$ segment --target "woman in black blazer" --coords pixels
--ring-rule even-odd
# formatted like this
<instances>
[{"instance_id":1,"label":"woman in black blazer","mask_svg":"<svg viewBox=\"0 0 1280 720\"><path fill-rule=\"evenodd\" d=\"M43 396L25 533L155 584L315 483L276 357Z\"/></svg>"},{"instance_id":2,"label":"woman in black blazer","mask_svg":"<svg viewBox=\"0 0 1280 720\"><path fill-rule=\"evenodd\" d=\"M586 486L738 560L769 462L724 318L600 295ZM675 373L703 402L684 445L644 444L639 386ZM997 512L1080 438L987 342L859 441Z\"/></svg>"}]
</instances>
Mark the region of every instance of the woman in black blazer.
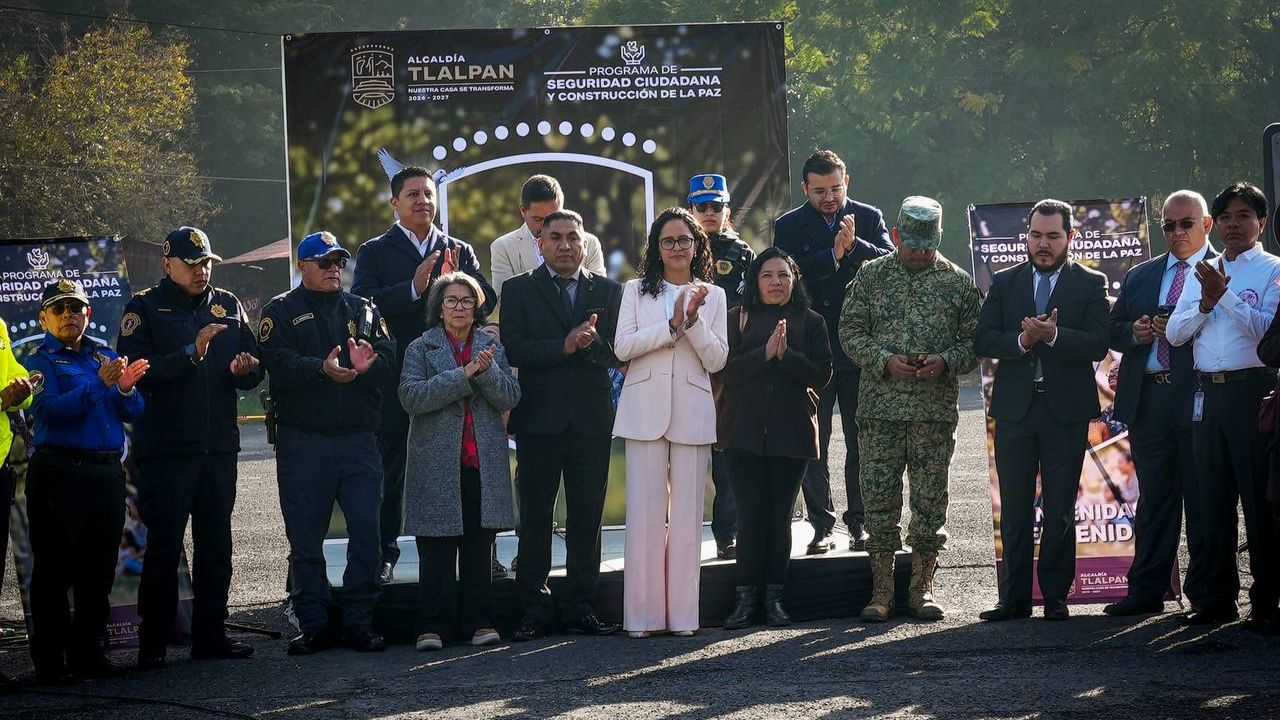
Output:
<instances>
[{"instance_id":1,"label":"woman in black blazer","mask_svg":"<svg viewBox=\"0 0 1280 720\"><path fill-rule=\"evenodd\" d=\"M791 548L791 514L808 460L818 457L817 391L827 383L832 373L832 357L824 318L809 308L810 303L796 263L786 252L772 246L760 254L746 271L742 304L727 314L729 358L719 378L723 388L718 409L718 445L726 451L738 515L737 587L735 608L723 623L726 629L738 629L753 623L762 586L764 591L765 621L776 626L792 622L781 604Z\"/></svg>"}]
</instances>

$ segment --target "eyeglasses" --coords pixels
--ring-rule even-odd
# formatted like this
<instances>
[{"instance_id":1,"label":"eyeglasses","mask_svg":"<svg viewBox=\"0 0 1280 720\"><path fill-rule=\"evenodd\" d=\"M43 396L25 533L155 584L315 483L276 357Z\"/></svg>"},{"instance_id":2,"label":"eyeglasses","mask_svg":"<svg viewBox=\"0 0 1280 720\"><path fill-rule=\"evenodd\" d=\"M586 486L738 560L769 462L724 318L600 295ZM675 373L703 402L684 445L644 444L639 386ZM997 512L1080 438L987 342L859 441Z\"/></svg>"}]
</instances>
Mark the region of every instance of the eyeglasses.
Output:
<instances>
[{"instance_id":1,"label":"eyeglasses","mask_svg":"<svg viewBox=\"0 0 1280 720\"><path fill-rule=\"evenodd\" d=\"M695 203L694 206L697 212L702 213L710 211L710 212L719 213L723 211L726 206L725 202L715 201L708 201Z\"/></svg>"},{"instance_id":2,"label":"eyeglasses","mask_svg":"<svg viewBox=\"0 0 1280 720\"><path fill-rule=\"evenodd\" d=\"M321 258L313 259L319 269L327 271L335 267L339 269L344 269L347 264L347 259L342 257L334 258L323 257Z\"/></svg>"},{"instance_id":3,"label":"eyeglasses","mask_svg":"<svg viewBox=\"0 0 1280 720\"><path fill-rule=\"evenodd\" d=\"M681 236L677 237L671 237L661 238L659 241L661 248L667 250L674 250L677 246L681 249L688 249L692 247L694 243L694 238L689 236Z\"/></svg>"},{"instance_id":4,"label":"eyeglasses","mask_svg":"<svg viewBox=\"0 0 1280 720\"><path fill-rule=\"evenodd\" d=\"M845 190L845 185L836 185L829 188L810 188L809 194L817 197L838 196Z\"/></svg>"},{"instance_id":5,"label":"eyeglasses","mask_svg":"<svg viewBox=\"0 0 1280 720\"><path fill-rule=\"evenodd\" d=\"M1179 220L1166 220L1161 223L1160 227L1164 233L1170 233L1174 231L1175 227L1181 230L1186 231L1203 221L1203 217L1200 218L1186 218Z\"/></svg>"},{"instance_id":6,"label":"eyeglasses","mask_svg":"<svg viewBox=\"0 0 1280 720\"><path fill-rule=\"evenodd\" d=\"M82 302L75 300L66 300L62 301L57 301L44 308L54 316L61 315L69 311L73 315L82 313L87 306Z\"/></svg>"},{"instance_id":7,"label":"eyeglasses","mask_svg":"<svg viewBox=\"0 0 1280 720\"><path fill-rule=\"evenodd\" d=\"M443 306L448 309L455 309L459 307L466 309L474 309L477 303L476 299L472 297L467 297L445 296L442 301Z\"/></svg>"}]
</instances>

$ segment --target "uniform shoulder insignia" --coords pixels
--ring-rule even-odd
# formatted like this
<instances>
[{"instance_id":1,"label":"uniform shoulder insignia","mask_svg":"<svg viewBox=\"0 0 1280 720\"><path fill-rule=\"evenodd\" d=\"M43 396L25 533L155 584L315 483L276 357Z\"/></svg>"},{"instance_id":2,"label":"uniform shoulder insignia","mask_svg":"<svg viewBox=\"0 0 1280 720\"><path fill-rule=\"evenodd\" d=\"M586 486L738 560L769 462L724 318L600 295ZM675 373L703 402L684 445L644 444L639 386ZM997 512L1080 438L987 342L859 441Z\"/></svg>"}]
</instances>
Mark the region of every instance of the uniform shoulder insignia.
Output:
<instances>
[{"instance_id":1,"label":"uniform shoulder insignia","mask_svg":"<svg viewBox=\"0 0 1280 720\"><path fill-rule=\"evenodd\" d=\"M225 318L227 315L227 310L221 303L215 303L210 306L210 313L216 318Z\"/></svg>"},{"instance_id":2,"label":"uniform shoulder insignia","mask_svg":"<svg viewBox=\"0 0 1280 720\"><path fill-rule=\"evenodd\" d=\"M263 317L260 322L259 326L258 335L259 342L265 343L269 338L274 326L273 320L269 317Z\"/></svg>"},{"instance_id":3,"label":"uniform shoulder insignia","mask_svg":"<svg viewBox=\"0 0 1280 720\"><path fill-rule=\"evenodd\" d=\"M142 289L135 292L135 296L138 297L145 296L152 292L155 287L148 287Z\"/></svg>"},{"instance_id":4,"label":"uniform shoulder insignia","mask_svg":"<svg viewBox=\"0 0 1280 720\"><path fill-rule=\"evenodd\" d=\"M122 317L120 324L120 335L126 337L130 336L141 326L141 318L137 313L129 312Z\"/></svg>"}]
</instances>

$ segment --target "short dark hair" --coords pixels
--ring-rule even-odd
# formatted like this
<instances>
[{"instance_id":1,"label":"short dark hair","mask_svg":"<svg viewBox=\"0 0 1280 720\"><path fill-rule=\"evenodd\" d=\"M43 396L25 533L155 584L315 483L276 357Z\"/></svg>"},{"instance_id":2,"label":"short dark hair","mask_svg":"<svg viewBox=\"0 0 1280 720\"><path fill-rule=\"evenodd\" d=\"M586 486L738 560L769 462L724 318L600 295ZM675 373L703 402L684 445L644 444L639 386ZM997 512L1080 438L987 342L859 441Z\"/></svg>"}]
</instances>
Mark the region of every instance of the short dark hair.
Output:
<instances>
[{"instance_id":1,"label":"short dark hair","mask_svg":"<svg viewBox=\"0 0 1280 720\"><path fill-rule=\"evenodd\" d=\"M563 201L563 192L557 180L549 175L537 174L527 179L522 187L520 204L522 209L527 209L533 202Z\"/></svg>"},{"instance_id":2,"label":"short dark hair","mask_svg":"<svg viewBox=\"0 0 1280 720\"><path fill-rule=\"evenodd\" d=\"M805 162L802 169L802 181L808 183L808 174L814 174L822 176L838 172L842 174L846 173L846 165L837 154L831 150L816 150Z\"/></svg>"},{"instance_id":3,"label":"short dark hair","mask_svg":"<svg viewBox=\"0 0 1280 720\"><path fill-rule=\"evenodd\" d=\"M1074 217L1072 207L1065 202L1054 199L1043 199L1035 204L1028 213L1026 221L1029 226L1035 214L1047 216L1057 214L1062 218L1064 231L1070 234L1074 225Z\"/></svg>"},{"instance_id":4,"label":"short dark hair","mask_svg":"<svg viewBox=\"0 0 1280 720\"><path fill-rule=\"evenodd\" d=\"M426 177L432 180L433 185L435 184L430 171L425 168L418 166L406 166L394 174L390 182L393 197L397 197L402 190L406 181L414 177Z\"/></svg>"},{"instance_id":5,"label":"short dark hair","mask_svg":"<svg viewBox=\"0 0 1280 720\"><path fill-rule=\"evenodd\" d=\"M584 222L582 216L578 213L574 211L562 208L562 209L554 211L545 216L543 222L544 232L551 222L558 220L569 220L575 223L579 229L584 228Z\"/></svg>"},{"instance_id":6,"label":"short dark hair","mask_svg":"<svg viewBox=\"0 0 1280 720\"><path fill-rule=\"evenodd\" d=\"M759 292L759 277L763 264L773 259L780 259L785 262L793 277L792 292L788 305L793 308L808 309L811 303L799 266L792 256L785 251L775 246L770 246L761 252L748 267L744 275L742 302L743 312L750 312L763 304Z\"/></svg>"},{"instance_id":7,"label":"short dark hair","mask_svg":"<svg viewBox=\"0 0 1280 720\"><path fill-rule=\"evenodd\" d=\"M1258 218L1266 220L1268 213L1268 203L1265 195L1259 187L1247 181L1240 181L1230 185L1224 189L1214 198L1211 208L1211 215L1215 218L1224 212L1232 200L1239 199L1245 202L1255 213Z\"/></svg>"}]
</instances>

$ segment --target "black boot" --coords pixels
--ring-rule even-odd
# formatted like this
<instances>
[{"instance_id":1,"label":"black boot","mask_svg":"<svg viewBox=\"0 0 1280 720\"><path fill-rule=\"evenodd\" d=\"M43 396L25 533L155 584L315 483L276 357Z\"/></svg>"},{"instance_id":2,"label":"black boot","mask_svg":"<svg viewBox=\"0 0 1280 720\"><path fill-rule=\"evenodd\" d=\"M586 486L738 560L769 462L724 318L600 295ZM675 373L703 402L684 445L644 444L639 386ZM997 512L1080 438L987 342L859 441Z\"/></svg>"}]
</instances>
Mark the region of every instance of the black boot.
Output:
<instances>
[{"instance_id":1,"label":"black boot","mask_svg":"<svg viewBox=\"0 0 1280 720\"><path fill-rule=\"evenodd\" d=\"M752 624L756 611L759 590L758 586L735 586L735 605L733 609L723 622L723 629L732 630L743 628Z\"/></svg>"},{"instance_id":2,"label":"black boot","mask_svg":"<svg viewBox=\"0 0 1280 720\"><path fill-rule=\"evenodd\" d=\"M782 601L784 585L766 585L764 605L765 617L767 623L772 626L784 626L792 624L792 620L782 606Z\"/></svg>"}]
</instances>

